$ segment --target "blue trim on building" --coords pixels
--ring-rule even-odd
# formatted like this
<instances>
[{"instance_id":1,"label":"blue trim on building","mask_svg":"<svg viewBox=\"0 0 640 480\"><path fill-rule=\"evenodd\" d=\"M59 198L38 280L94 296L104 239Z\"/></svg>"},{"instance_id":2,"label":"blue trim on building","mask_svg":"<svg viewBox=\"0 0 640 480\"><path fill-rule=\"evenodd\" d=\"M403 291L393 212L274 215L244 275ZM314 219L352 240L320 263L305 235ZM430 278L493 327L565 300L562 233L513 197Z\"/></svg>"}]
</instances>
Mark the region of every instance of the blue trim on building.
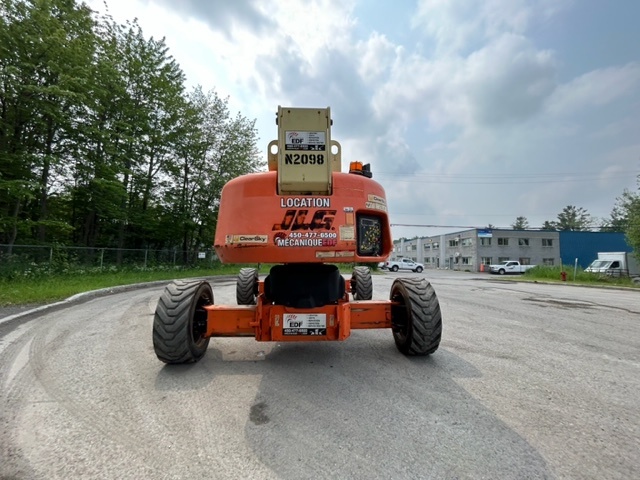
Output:
<instances>
[{"instance_id":1,"label":"blue trim on building","mask_svg":"<svg viewBox=\"0 0 640 480\"><path fill-rule=\"evenodd\" d=\"M597 257L597 252L631 252L632 248L627 244L624 233L618 232L594 232L572 231L559 231L559 238L560 254L563 264L568 265L573 265L577 257L578 265L585 269Z\"/></svg>"}]
</instances>

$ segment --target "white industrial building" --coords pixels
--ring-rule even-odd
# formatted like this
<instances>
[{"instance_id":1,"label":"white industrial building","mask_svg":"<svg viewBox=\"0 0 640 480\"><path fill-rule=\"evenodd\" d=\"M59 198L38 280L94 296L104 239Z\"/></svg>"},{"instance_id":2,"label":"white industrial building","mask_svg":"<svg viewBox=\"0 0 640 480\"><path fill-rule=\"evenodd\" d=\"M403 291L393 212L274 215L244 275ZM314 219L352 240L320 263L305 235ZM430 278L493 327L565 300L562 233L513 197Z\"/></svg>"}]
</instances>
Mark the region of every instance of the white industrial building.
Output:
<instances>
[{"instance_id":1,"label":"white industrial building","mask_svg":"<svg viewBox=\"0 0 640 480\"><path fill-rule=\"evenodd\" d=\"M395 240L391 259L396 260L405 257L424 264L425 268L476 271L483 271L485 266L507 260L517 260L524 265L560 265L559 231L551 231L494 229L472 229L453 233L427 237Z\"/></svg>"}]
</instances>

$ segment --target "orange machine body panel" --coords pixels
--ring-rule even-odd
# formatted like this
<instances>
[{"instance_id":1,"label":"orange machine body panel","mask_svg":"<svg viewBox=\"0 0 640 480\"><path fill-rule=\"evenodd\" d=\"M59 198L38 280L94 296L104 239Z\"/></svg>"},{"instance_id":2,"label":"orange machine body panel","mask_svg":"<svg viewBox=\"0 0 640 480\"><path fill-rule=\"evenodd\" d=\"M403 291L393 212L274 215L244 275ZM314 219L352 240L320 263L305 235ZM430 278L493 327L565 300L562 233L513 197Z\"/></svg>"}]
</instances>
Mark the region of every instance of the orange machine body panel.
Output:
<instances>
[{"instance_id":1,"label":"orange machine body panel","mask_svg":"<svg viewBox=\"0 0 640 480\"><path fill-rule=\"evenodd\" d=\"M271 171L245 175L232 180L225 185L222 192L214 245L216 253L223 263L311 263L376 262L386 260L392 249L392 240L388 218L385 191L379 183L362 175L337 172L332 172L332 195L277 195L277 171ZM381 243L375 254L359 255L358 241L375 240L376 235ZM375 219L375 224L380 226L369 230L363 239L358 239L360 229L357 223L362 216Z\"/></svg>"}]
</instances>

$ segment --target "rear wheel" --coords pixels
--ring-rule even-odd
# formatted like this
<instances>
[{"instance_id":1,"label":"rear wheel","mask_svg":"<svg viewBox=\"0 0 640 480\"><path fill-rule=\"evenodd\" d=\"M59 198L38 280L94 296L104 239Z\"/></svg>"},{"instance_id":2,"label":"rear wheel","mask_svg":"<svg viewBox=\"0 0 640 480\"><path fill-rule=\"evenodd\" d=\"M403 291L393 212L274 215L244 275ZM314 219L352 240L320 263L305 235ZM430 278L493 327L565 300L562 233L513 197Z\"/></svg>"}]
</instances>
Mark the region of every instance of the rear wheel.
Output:
<instances>
[{"instance_id":1,"label":"rear wheel","mask_svg":"<svg viewBox=\"0 0 640 480\"><path fill-rule=\"evenodd\" d=\"M398 349L403 354L413 356L424 356L435 352L439 347L442 331L442 316L438 300L434 289L425 278L397 278L392 285L390 295L391 300L396 304L391 307L392 329L395 342Z\"/></svg>"},{"instance_id":2,"label":"rear wheel","mask_svg":"<svg viewBox=\"0 0 640 480\"><path fill-rule=\"evenodd\" d=\"M242 268L238 276L236 287L236 297L238 305L254 305L257 303L258 287L258 269L254 268Z\"/></svg>"},{"instance_id":3,"label":"rear wheel","mask_svg":"<svg viewBox=\"0 0 640 480\"><path fill-rule=\"evenodd\" d=\"M393 265L390 270L394 272L397 272L399 269L400 268L396 265Z\"/></svg>"},{"instance_id":4,"label":"rear wheel","mask_svg":"<svg viewBox=\"0 0 640 480\"><path fill-rule=\"evenodd\" d=\"M205 354L210 340L205 337L207 328L207 311L203 308L214 303L212 288L207 281L195 280L197 281L174 281L166 287L158 302L154 316L153 331L153 342L155 353L160 360L166 363L173 364L198 362Z\"/></svg>"},{"instance_id":5,"label":"rear wheel","mask_svg":"<svg viewBox=\"0 0 640 480\"><path fill-rule=\"evenodd\" d=\"M419 266L416 268L416 272L418 273L422 273L423 269L421 266Z\"/></svg>"},{"instance_id":6,"label":"rear wheel","mask_svg":"<svg viewBox=\"0 0 640 480\"><path fill-rule=\"evenodd\" d=\"M364 266L356 266L352 272L351 283L351 290L354 300L371 300L373 293L373 287L371 273L369 268Z\"/></svg>"}]
</instances>

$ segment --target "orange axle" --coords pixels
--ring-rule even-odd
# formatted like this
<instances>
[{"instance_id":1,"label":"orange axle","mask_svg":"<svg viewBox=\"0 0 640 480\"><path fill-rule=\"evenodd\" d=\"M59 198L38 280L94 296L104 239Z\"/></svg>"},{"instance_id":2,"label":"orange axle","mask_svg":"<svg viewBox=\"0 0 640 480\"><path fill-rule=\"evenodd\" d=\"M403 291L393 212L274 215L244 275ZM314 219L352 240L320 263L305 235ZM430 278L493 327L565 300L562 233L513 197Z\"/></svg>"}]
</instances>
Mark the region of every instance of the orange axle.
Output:
<instances>
[{"instance_id":1,"label":"orange axle","mask_svg":"<svg viewBox=\"0 0 640 480\"><path fill-rule=\"evenodd\" d=\"M391 309L393 301L365 301L349 302L348 294L335 304L313 308L301 309L269 304L264 302L264 282L260 282L260 294L256 305L238 306L209 305L204 307L207 313L207 327L205 337L254 336L257 341L298 341L343 340L349 337L351 329L362 329L391 328ZM286 315L302 315L323 315L326 320L325 327L316 329L325 331L321 334L289 335L285 334L284 319ZM347 290L350 290L350 281L346 280Z\"/></svg>"}]
</instances>

